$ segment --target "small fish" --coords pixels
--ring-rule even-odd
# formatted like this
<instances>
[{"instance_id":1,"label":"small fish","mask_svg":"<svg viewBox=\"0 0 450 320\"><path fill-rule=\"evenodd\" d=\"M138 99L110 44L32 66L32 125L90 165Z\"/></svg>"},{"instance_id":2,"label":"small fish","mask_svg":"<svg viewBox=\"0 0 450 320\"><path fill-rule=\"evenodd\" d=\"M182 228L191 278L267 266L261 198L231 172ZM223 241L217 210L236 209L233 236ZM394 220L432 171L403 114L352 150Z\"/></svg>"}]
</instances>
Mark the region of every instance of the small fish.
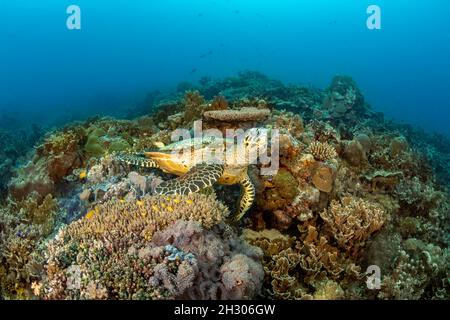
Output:
<instances>
[{"instance_id":1,"label":"small fish","mask_svg":"<svg viewBox=\"0 0 450 320\"><path fill-rule=\"evenodd\" d=\"M190 74L193 74L197 72L197 68L193 68L190 72Z\"/></svg>"}]
</instances>

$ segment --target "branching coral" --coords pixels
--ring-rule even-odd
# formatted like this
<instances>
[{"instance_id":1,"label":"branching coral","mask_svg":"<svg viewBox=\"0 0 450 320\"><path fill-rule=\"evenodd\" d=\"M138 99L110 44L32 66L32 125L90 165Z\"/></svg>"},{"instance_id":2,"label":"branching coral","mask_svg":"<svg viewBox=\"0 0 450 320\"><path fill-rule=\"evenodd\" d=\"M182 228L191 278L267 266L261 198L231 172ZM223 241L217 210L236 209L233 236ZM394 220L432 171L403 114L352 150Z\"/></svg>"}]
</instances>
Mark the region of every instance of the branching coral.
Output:
<instances>
[{"instance_id":1,"label":"branching coral","mask_svg":"<svg viewBox=\"0 0 450 320\"><path fill-rule=\"evenodd\" d=\"M31 294L29 290L32 281L38 279L42 264L40 253L40 247L45 240L47 236L51 233L56 222L56 215L57 207L56 202L50 194L39 204L37 195L31 195L25 200L17 203L11 202L6 207L0 208L0 260L2 267L0 274L0 289L4 297L13 298L29 298Z\"/></svg>"},{"instance_id":2,"label":"branching coral","mask_svg":"<svg viewBox=\"0 0 450 320\"><path fill-rule=\"evenodd\" d=\"M171 223L179 219L186 219L200 222L205 227L209 228L225 219L229 213L228 209L221 203L217 201L213 195L206 195L194 193L187 196L147 196L138 201L132 202L113 200L107 202L96 207L83 219L76 221L63 231L63 235L66 235L72 238L77 238L81 241L86 240L110 238L112 244L117 242L122 243L128 241L131 246L134 237L150 240L155 232L166 227Z\"/></svg>"},{"instance_id":3,"label":"branching coral","mask_svg":"<svg viewBox=\"0 0 450 320\"><path fill-rule=\"evenodd\" d=\"M261 248L264 253L264 268L266 275L266 289L269 295L277 299L312 299L315 292L311 292L308 286L318 287L317 298L323 297L324 284L330 279L341 280L344 276L355 281L359 279L360 268L342 255L338 249L329 244L325 237L319 235L315 227L310 225L306 234L302 241L298 241L295 237L289 237L274 230L265 230L261 232L245 231L244 236L249 242ZM336 291L339 288L335 286Z\"/></svg>"},{"instance_id":4,"label":"branching coral","mask_svg":"<svg viewBox=\"0 0 450 320\"><path fill-rule=\"evenodd\" d=\"M315 141L310 144L306 151L314 156L315 159L319 161L324 161L333 159L338 156L337 155L335 148L326 142Z\"/></svg>"},{"instance_id":5,"label":"branching coral","mask_svg":"<svg viewBox=\"0 0 450 320\"><path fill-rule=\"evenodd\" d=\"M184 111L184 120L185 124L190 124L192 121L200 119L204 110L206 107L205 103L205 99L202 97L198 91L189 91L185 93L183 102L185 110Z\"/></svg>"},{"instance_id":6,"label":"branching coral","mask_svg":"<svg viewBox=\"0 0 450 320\"><path fill-rule=\"evenodd\" d=\"M386 218L384 212L380 206L362 199L347 196L340 199L340 201L332 200L329 208L324 210L320 215L327 224L330 229L333 236L341 247L347 250L351 250L353 253L357 253L360 248L364 246L365 242L370 235L381 228Z\"/></svg>"},{"instance_id":7,"label":"branching coral","mask_svg":"<svg viewBox=\"0 0 450 320\"><path fill-rule=\"evenodd\" d=\"M149 299L192 298L215 299L237 299L250 298L259 292L262 279L262 269L259 263L259 254L257 250L238 240L234 234L229 234L224 224L213 232L203 228L198 222L178 220L163 231L156 232L152 241L146 240L134 232L122 239L114 237L121 232L117 225L101 238L92 238L82 235L75 236L64 232L49 244L47 251L47 275L39 286L39 294L45 298L56 299Z\"/></svg>"}]
</instances>

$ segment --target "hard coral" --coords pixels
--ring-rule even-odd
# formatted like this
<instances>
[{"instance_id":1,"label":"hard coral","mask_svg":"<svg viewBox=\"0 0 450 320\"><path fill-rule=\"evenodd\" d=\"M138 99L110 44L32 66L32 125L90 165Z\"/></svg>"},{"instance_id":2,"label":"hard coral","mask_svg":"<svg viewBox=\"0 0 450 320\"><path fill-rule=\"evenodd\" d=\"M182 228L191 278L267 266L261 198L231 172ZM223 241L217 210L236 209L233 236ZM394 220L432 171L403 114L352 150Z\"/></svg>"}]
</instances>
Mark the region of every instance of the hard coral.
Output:
<instances>
[{"instance_id":1,"label":"hard coral","mask_svg":"<svg viewBox=\"0 0 450 320\"><path fill-rule=\"evenodd\" d=\"M9 191L12 197L19 201L25 199L30 193L36 192L42 200L45 196L54 192L55 186L54 181L50 177L47 170L46 159L44 158L39 160L35 163L31 162L25 166L17 169L16 176L12 178L8 185Z\"/></svg>"},{"instance_id":2,"label":"hard coral","mask_svg":"<svg viewBox=\"0 0 450 320\"><path fill-rule=\"evenodd\" d=\"M341 247L347 250L351 250L353 253L357 253L360 248L364 246L365 242L371 234L380 229L383 225L386 218L384 212L380 206L374 203L369 202L363 199L347 196L340 199L340 201L332 200L329 208L324 210L320 215L327 224L330 229L333 236Z\"/></svg>"},{"instance_id":3,"label":"hard coral","mask_svg":"<svg viewBox=\"0 0 450 320\"><path fill-rule=\"evenodd\" d=\"M62 181L63 178L82 165L82 156L80 152L83 130L77 127L72 130L56 132L47 137L41 146L37 147L33 160L26 165L17 169L15 177L9 182L9 190L11 194L15 199L20 200L24 199L27 195L33 192L37 192L42 200L49 193L54 193L55 189L55 185Z\"/></svg>"},{"instance_id":4,"label":"hard coral","mask_svg":"<svg viewBox=\"0 0 450 320\"><path fill-rule=\"evenodd\" d=\"M326 142L313 141L310 145L307 150L307 152L313 155L316 160L320 161L324 161L332 159L334 159L337 155L336 151L333 146L332 146Z\"/></svg>"},{"instance_id":5,"label":"hard coral","mask_svg":"<svg viewBox=\"0 0 450 320\"><path fill-rule=\"evenodd\" d=\"M192 122L201 118L203 112L206 107L204 96L203 98L198 91L189 91L185 93L183 102L184 106L184 122L186 125Z\"/></svg>"},{"instance_id":6,"label":"hard coral","mask_svg":"<svg viewBox=\"0 0 450 320\"><path fill-rule=\"evenodd\" d=\"M56 201L48 194L42 202L38 202L38 194L31 194L26 200L19 202L9 202L7 206L0 208L0 260L2 267L0 271L0 292L2 292L3 297L24 299L32 296L30 289L32 281L38 279L42 264L40 253L41 247L45 240L53 230L57 219L56 213L57 209Z\"/></svg>"},{"instance_id":7,"label":"hard coral","mask_svg":"<svg viewBox=\"0 0 450 320\"><path fill-rule=\"evenodd\" d=\"M217 201L213 195L206 195L194 193L187 196L172 197L154 196L147 196L138 201L131 202L112 200L99 205L95 208L92 216L84 218L71 224L64 232L74 237L79 237L81 240L87 238L91 239L93 238L102 239L107 236L122 242L127 240L131 241L132 234L138 236L144 239L151 239L154 233L170 224L178 219L185 219L198 221L204 226L209 228L225 219L229 213L228 209L221 203Z\"/></svg>"},{"instance_id":8,"label":"hard coral","mask_svg":"<svg viewBox=\"0 0 450 320\"><path fill-rule=\"evenodd\" d=\"M152 274L151 267L146 265L167 263L151 254L139 254L139 250L148 246L155 232L165 228L178 219L182 219L198 221L203 227L210 228L224 219L228 214L228 209L211 195L193 194L174 198L154 196L146 197L139 201L132 203L117 201L110 201L97 207L83 218L60 230L55 239L50 242L46 250L46 277L41 295L46 298L56 299L67 298L97 298L88 295L86 284L74 291L66 280L74 270L88 278L92 284L104 291L107 298L158 298L162 293L151 288L145 283L138 283L133 285L134 278L126 276L136 271L139 281L148 281Z\"/></svg>"},{"instance_id":9,"label":"hard coral","mask_svg":"<svg viewBox=\"0 0 450 320\"><path fill-rule=\"evenodd\" d=\"M156 245L172 245L194 255L199 269L193 285L186 290L179 298L200 299L251 299L260 292L263 276L263 271L259 261L261 256L260 250L237 238L236 234L226 225L220 224L210 231L202 229L198 223L191 221L178 221L165 230L155 234L153 241Z\"/></svg>"},{"instance_id":10,"label":"hard coral","mask_svg":"<svg viewBox=\"0 0 450 320\"><path fill-rule=\"evenodd\" d=\"M336 170L333 166L322 163L318 164L320 165L317 165L313 172L312 177L312 182L317 189L323 192L329 193L331 192L333 188L333 184Z\"/></svg>"},{"instance_id":11,"label":"hard coral","mask_svg":"<svg viewBox=\"0 0 450 320\"><path fill-rule=\"evenodd\" d=\"M155 233L152 241L145 240L137 233L131 233L122 239L115 235L115 231L121 232L120 227L112 230L109 234L100 239L76 236L61 232L56 239L49 244L47 251L47 274L40 285L39 293L43 298L56 299L163 299L183 298L224 299L230 298L239 299L252 298L259 292L262 280L262 269L259 263L259 250L244 243L228 232L225 224L213 230L206 230L199 222L178 220L166 229Z\"/></svg>"}]
</instances>

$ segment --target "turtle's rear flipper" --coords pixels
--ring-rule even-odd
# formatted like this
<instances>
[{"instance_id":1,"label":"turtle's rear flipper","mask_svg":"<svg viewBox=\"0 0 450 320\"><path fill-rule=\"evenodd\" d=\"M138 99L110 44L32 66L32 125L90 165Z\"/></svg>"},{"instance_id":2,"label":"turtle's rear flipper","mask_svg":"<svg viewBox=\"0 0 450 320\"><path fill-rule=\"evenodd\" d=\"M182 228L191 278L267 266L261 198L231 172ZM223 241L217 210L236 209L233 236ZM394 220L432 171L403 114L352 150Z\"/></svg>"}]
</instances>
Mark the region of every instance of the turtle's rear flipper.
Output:
<instances>
[{"instance_id":1,"label":"turtle's rear flipper","mask_svg":"<svg viewBox=\"0 0 450 320\"><path fill-rule=\"evenodd\" d=\"M242 196L239 205L239 209L233 220L237 221L241 219L250 208L252 206L255 196L255 189L253 184L247 174L246 174L240 182L241 185L243 190L242 191Z\"/></svg>"},{"instance_id":2,"label":"turtle's rear flipper","mask_svg":"<svg viewBox=\"0 0 450 320\"><path fill-rule=\"evenodd\" d=\"M158 168L158 167L157 163L153 160L148 158L143 154L129 154L121 153L114 156L118 161L123 162L130 165L142 167L147 168Z\"/></svg>"},{"instance_id":3,"label":"turtle's rear flipper","mask_svg":"<svg viewBox=\"0 0 450 320\"><path fill-rule=\"evenodd\" d=\"M163 182L155 188L155 193L163 195L185 195L199 191L214 184L222 175L224 170L224 166L220 164L198 164L190 169L186 174L175 179Z\"/></svg>"}]
</instances>

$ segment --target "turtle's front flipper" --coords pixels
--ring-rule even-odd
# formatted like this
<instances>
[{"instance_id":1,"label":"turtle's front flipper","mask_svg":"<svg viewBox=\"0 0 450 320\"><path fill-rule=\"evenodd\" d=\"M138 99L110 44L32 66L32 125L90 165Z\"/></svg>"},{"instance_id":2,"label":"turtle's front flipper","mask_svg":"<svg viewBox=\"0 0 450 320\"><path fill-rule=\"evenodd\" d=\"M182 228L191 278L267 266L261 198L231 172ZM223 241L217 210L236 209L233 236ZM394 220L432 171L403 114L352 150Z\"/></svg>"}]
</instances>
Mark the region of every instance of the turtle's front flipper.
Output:
<instances>
[{"instance_id":1,"label":"turtle's front flipper","mask_svg":"<svg viewBox=\"0 0 450 320\"><path fill-rule=\"evenodd\" d=\"M199 191L204 188L212 186L222 175L224 170L224 166L220 164L198 164L190 169L186 174L175 179L163 182L155 188L155 193L163 195L185 195Z\"/></svg>"},{"instance_id":2,"label":"turtle's front flipper","mask_svg":"<svg viewBox=\"0 0 450 320\"><path fill-rule=\"evenodd\" d=\"M143 154L129 154L121 153L114 156L118 161L123 162L130 165L138 166L148 168L158 168L158 167L157 163L153 160L148 158Z\"/></svg>"},{"instance_id":3,"label":"turtle's front flipper","mask_svg":"<svg viewBox=\"0 0 450 320\"><path fill-rule=\"evenodd\" d=\"M239 209L234 219L236 221L240 220L250 208L252 206L255 196L255 190L254 186L249 177L246 173L245 176L241 179L240 183L242 187L242 192L243 192L241 200L240 199Z\"/></svg>"}]
</instances>

